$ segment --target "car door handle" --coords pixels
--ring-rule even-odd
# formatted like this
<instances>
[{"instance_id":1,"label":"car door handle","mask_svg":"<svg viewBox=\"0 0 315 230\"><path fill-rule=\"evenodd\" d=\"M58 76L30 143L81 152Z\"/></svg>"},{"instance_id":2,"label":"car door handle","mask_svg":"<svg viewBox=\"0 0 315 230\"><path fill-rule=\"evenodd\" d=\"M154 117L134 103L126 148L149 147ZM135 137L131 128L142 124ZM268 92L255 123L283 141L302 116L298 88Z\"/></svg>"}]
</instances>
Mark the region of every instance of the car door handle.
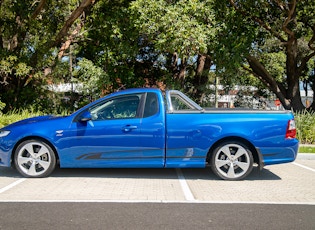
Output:
<instances>
[{"instance_id":1,"label":"car door handle","mask_svg":"<svg viewBox=\"0 0 315 230\"><path fill-rule=\"evenodd\" d=\"M133 130L133 129L137 129L139 127L131 125L127 125L125 126L121 129L125 132L129 132Z\"/></svg>"}]
</instances>

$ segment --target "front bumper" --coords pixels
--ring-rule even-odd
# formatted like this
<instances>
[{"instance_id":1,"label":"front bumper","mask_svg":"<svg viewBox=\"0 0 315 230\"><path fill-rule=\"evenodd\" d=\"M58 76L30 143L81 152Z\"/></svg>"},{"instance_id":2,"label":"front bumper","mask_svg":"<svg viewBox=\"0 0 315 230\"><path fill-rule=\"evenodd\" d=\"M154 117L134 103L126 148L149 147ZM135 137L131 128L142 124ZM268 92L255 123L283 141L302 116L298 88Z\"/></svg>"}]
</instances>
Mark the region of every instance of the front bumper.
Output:
<instances>
[{"instance_id":1,"label":"front bumper","mask_svg":"<svg viewBox=\"0 0 315 230\"><path fill-rule=\"evenodd\" d=\"M10 167L11 165L11 156L12 150L10 146L7 142L5 142L3 138L0 138L0 168L1 166L6 167Z\"/></svg>"}]
</instances>

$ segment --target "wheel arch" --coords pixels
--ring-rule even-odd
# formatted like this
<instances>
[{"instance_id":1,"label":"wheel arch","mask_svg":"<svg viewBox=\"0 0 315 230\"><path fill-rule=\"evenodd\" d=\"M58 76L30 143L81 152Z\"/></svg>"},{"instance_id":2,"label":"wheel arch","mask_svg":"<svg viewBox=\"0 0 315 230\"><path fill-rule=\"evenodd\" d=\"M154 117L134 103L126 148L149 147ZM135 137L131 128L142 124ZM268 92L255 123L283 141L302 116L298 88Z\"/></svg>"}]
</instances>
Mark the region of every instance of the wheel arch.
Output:
<instances>
[{"instance_id":1,"label":"wheel arch","mask_svg":"<svg viewBox=\"0 0 315 230\"><path fill-rule=\"evenodd\" d=\"M211 159L211 155L212 155L214 150L220 145L225 142L230 141L234 141L242 143L248 147L251 152L253 156L254 163L261 165L261 157L260 157L258 152L254 145L251 142L244 138L236 136L228 136L230 137L225 137L216 141L210 148L207 155L207 162L210 163Z\"/></svg>"},{"instance_id":2,"label":"wheel arch","mask_svg":"<svg viewBox=\"0 0 315 230\"><path fill-rule=\"evenodd\" d=\"M17 142L12 150L11 159L12 164L14 161L15 152L17 148L21 143L25 141L34 139L39 140L44 142L48 145L50 146L53 151L56 158L57 163L59 160L58 152L57 151L53 144L51 142L44 138L39 136L28 136L26 137L25 137L21 139ZM12 165L14 165L13 163Z\"/></svg>"}]
</instances>

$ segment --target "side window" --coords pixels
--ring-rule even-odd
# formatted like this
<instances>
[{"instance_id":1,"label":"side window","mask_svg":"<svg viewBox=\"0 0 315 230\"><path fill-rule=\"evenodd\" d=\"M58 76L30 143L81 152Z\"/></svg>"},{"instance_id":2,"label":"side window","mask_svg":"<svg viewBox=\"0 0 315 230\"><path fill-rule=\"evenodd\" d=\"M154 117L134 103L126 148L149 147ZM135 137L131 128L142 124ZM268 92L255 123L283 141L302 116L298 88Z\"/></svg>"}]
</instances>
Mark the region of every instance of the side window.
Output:
<instances>
[{"instance_id":1,"label":"side window","mask_svg":"<svg viewBox=\"0 0 315 230\"><path fill-rule=\"evenodd\" d=\"M159 112L159 105L157 95L154 93L147 93L147 95L145 105L143 117L149 117L154 115Z\"/></svg>"},{"instance_id":2,"label":"side window","mask_svg":"<svg viewBox=\"0 0 315 230\"><path fill-rule=\"evenodd\" d=\"M90 111L92 118L92 120L96 120L117 119L126 119L135 118L139 116L138 109L140 104L141 98L144 94L135 94L131 95L123 96L106 101L91 108Z\"/></svg>"},{"instance_id":3,"label":"side window","mask_svg":"<svg viewBox=\"0 0 315 230\"><path fill-rule=\"evenodd\" d=\"M174 110L191 110L191 106L189 106L189 104L180 97L177 95L171 95L171 102Z\"/></svg>"}]
</instances>

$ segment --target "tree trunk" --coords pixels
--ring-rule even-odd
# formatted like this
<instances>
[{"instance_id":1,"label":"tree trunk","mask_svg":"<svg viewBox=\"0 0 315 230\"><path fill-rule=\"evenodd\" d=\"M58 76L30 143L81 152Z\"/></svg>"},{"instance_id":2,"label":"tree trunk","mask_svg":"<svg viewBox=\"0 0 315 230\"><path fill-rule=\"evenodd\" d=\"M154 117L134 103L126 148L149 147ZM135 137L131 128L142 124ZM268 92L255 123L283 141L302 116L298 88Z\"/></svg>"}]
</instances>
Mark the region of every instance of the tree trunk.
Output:
<instances>
[{"instance_id":1,"label":"tree trunk","mask_svg":"<svg viewBox=\"0 0 315 230\"><path fill-rule=\"evenodd\" d=\"M178 55L175 51L172 56L171 65L171 69L174 81L179 84L181 88L183 88L185 83L185 75L187 64L185 58L181 59L181 62L179 66L178 63Z\"/></svg>"},{"instance_id":2,"label":"tree trunk","mask_svg":"<svg viewBox=\"0 0 315 230\"><path fill-rule=\"evenodd\" d=\"M288 87L287 92L287 97L290 101L290 108L286 108L288 109L292 109L291 108L295 111L300 111L305 109L305 107L302 102L300 92L299 78L297 60L297 39L296 39L294 34L290 34L289 36L288 34L288 41L286 45L286 63L287 77L286 79Z\"/></svg>"},{"instance_id":3,"label":"tree trunk","mask_svg":"<svg viewBox=\"0 0 315 230\"><path fill-rule=\"evenodd\" d=\"M295 111L300 111L306 109L302 102L300 93L299 84L299 76L296 76L296 71L297 69L295 64L296 60L294 57L296 50L290 50L291 54L287 54L287 88L285 88L283 84L276 81L269 73L265 68L256 58L252 56L248 56L247 59L250 66L253 74L258 78L278 97L282 104L284 108L289 110L292 109Z\"/></svg>"},{"instance_id":4,"label":"tree trunk","mask_svg":"<svg viewBox=\"0 0 315 230\"><path fill-rule=\"evenodd\" d=\"M291 103L290 102L291 107L286 109L293 109L293 111L300 111L305 110L305 107L302 102L301 97L299 85L299 79L296 79L295 77L294 81L291 82L288 89L288 98L290 99Z\"/></svg>"},{"instance_id":5,"label":"tree trunk","mask_svg":"<svg viewBox=\"0 0 315 230\"><path fill-rule=\"evenodd\" d=\"M209 72L211 65L211 57L208 55L198 55L196 73L194 79L194 85L195 89L194 90L194 94L199 102L200 103L202 103L204 96L204 89L203 89L208 82L208 78Z\"/></svg>"},{"instance_id":6,"label":"tree trunk","mask_svg":"<svg viewBox=\"0 0 315 230\"><path fill-rule=\"evenodd\" d=\"M174 52L171 59L171 69L174 79L177 74L178 72L177 64L178 60L178 54L175 52Z\"/></svg>"},{"instance_id":7,"label":"tree trunk","mask_svg":"<svg viewBox=\"0 0 315 230\"><path fill-rule=\"evenodd\" d=\"M181 62L181 64L179 66L179 72L177 76L177 80L178 80L181 86L181 88L184 88L185 82L186 68L187 66L186 59L182 59Z\"/></svg>"},{"instance_id":8,"label":"tree trunk","mask_svg":"<svg viewBox=\"0 0 315 230\"><path fill-rule=\"evenodd\" d=\"M310 107L309 106L309 110L315 111L315 67L314 69L314 74L311 78L310 76L311 80L310 78L311 87L313 92L313 101Z\"/></svg>"},{"instance_id":9,"label":"tree trunk","mask_svg":"<svg viewBox=\"0 0 315 230\"><path fill-rule=\"evenodd\" d=\"M245 69L249 71L261 81L275 94L282 104L286 109L290 109L290 102L291 101L287 100L286 93L287 93L285 87L280 83L276 82L276 81L268 72L265 68L256 58L252 56L248 56L247 59L251 69Z\"/></svg>"}]
</instances>

